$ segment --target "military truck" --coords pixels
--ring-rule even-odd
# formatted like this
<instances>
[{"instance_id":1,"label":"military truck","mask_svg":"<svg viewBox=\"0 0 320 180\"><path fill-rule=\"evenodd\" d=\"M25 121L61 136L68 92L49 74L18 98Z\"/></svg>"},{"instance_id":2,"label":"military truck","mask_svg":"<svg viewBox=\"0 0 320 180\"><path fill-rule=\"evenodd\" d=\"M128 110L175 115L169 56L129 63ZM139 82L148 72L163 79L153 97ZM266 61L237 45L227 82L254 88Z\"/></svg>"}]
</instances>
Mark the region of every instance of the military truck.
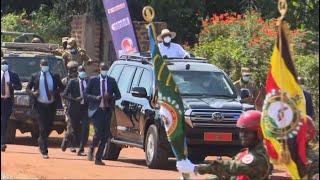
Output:
<instances>
[{"instance_id":1,"label":"military truck","mask_svg":"<svg viewBox=\"0 0 320 180\"><path fill-rule=\"evenodd\" d=\"M38 112L34 109L33 104L34 99L26 93L26 87L32 74L41 70L39 64L41 59L45 59L48 60L51 71L59 74L61 78L66 77L67 73L62 57L53 55L52 50L59 48L59 45L55 44L44 43L44 39L35 34L31 33L3 32L0 33L3 35L19 35L11 42L2 42L1 46L1 50L3 54L3 59L6 59L9 65L10 70L18 73L22 82L22 90L13 92L15 95L13 112L8 123L7 136L7 143L14 143L17 128L22 133L31 132L32 138L37 139L39 135L38 116L39 118ZM64 111L61 100L57 104L56 118L53 124L52 130L56 130L61 135L66 127ZM29 43L32 39L32 37L36 37L40 39L42 43Z\"/></svg>"}]
</instances>

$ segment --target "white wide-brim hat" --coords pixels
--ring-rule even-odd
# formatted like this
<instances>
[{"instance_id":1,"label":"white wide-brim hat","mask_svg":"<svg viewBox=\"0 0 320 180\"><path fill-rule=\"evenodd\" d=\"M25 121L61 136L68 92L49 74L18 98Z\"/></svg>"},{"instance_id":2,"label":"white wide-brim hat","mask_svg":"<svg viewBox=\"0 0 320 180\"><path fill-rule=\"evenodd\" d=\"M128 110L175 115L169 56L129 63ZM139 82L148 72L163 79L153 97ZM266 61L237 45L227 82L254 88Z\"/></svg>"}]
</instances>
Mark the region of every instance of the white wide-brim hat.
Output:
<instances>
[{"instance_id":1,"label":"white wide-brim hat","mask_svg":"<svg viewBox=\"0 0 320 180\"><path fill-rule=\"evenodd\" d=\"M169 31L169 29L163 29L161 32L161 34L157 36L157 40L159 41L163 41L163 37L167 35L170 35L172 39L176 37L176 33L174 32Z\"/></svg>"}]
</instances>

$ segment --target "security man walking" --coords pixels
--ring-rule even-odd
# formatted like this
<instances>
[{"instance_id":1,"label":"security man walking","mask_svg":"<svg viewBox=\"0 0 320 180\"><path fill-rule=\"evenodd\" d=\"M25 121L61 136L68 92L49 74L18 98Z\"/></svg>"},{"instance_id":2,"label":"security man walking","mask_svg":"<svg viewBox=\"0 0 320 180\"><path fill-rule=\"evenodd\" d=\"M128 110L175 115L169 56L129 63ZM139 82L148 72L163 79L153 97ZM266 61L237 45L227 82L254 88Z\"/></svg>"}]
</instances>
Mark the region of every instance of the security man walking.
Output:
<instances>
[{"instance_id":1,"label":"security man walking","mask_svg":"<svg viewBox=\"0 0 320 180\"><path fill-rule=\"evenodd\" d=\"M76 137L80 137L80 147L77 155L82 156L84 155L84 147L87 142L89 133L88 112L88 105L85 99L84 100L84 95L85 89L87 85L87 77L84 66L78 66L78 78L71 79L62 94L62 96L65 100L69 101L67 110L68 109L67 113L70 119L69 120L70 127L69 127L62 144L62 150L65 151L66 145L70 142L72 147L76 147ZM80 127L81 123L81 129Z\"/></svg>"},{"instance_id":2,"label":"security man walking","mask_svg":"<svg viewBox=\"0 0 320 180\"><path fill-rule=\"evenodd\" d=\"M67 123L67 132L66 132L63 140L61 146L62 151L65 151L68 145L70 146L70 151L75 153L76 151L76 146L79 138L78 137L75 131L77 130L74 123L72 121L70 117L70 111L69 113L70 107L70 103L73 103L64 97L66 97L66 95L64 94L62 94L62 98L64 95L63 101L63 105L66 113L65 115L65 119ZM73 79L75 79L78 77L78 73L77 71L78 67L78 63L75 61L71 61L67 63L68 74L66 78L62 79L63 86L67 86L69 82Z\"/></svg>"},{"instance_id":3,"label":"security man walking","mask_svg":"<svg viewBox=\"0 0 320 180\"><path fill-rule=\"evenodd\" d=\"M14 90L21 90L22 88L21 82L18 74L9 70L9 66L7 61L5 60L1 60L1 151L4 152L6 148L6 144L5 142L6 138L5 134L6 136L7 125L11 115L13 107L14 95Z\"/></svg>"},{"instance_id":4,"label":"security man walking","mask_svg":"<svg viewBox=\"0 0 320 180\"><path fill-rule=\"evenodd\" d=\"M48 137L51 131L52 125L56 115L56 102L59 101L60 96L60 92L64 91L64 86L61 81L60 76L57 74L50 73L48 61L43 58L40 62L41 71L32 75L30 80L26 88L27 93L34 97L35 99L33 107L38 111L39 115L38 121L39 127L39 135L38 142L41 155L45 159L49 159L48 152L48 144L47 146Z\"/></svg>"},{"instance_id":5,"label":"security man walking","mask_svg":"<svg viewBox=\"0 0 320 180\"><path fill-rule=\"evenodd\" d=\"M98 144L99 146L95 158L95 165L106 165L102 161L102 156L105 145L110 134L110 124L112 111L114 107L115 101L121 98L121 95L119 91L118 86L115 80L111 77L107 76L107 72L108 68L107 64L101 62L100 67L100 75L94 77L89 80L87 88L85 94L85 99L87 99L89 103L88 114L92 120L94 127L95 132L93 138L92 143L90 146L88 154L88 160L93 161L93 157L94 149Z\"/></svg>"},{"instance_id":6,"label":"security man walking","mask_svg":"<svg viewBox=\"0 0 320 180\"><path fill-rule=\"evenodd\" d=\"M265 149L263 145L263 137L262 132L260 126L260 122L261 114L259 111L251 110L243 113L240 117L237 122L237 126L239 129L239 135L241 142L242 146L246 147L234 157L230 160L215 160L210 164L196 165L194 171L199 174L214 174L213 179L249 179L260 180L267 179L271 171L272 167L270 163Z\"/></svg>"}]
</instances>

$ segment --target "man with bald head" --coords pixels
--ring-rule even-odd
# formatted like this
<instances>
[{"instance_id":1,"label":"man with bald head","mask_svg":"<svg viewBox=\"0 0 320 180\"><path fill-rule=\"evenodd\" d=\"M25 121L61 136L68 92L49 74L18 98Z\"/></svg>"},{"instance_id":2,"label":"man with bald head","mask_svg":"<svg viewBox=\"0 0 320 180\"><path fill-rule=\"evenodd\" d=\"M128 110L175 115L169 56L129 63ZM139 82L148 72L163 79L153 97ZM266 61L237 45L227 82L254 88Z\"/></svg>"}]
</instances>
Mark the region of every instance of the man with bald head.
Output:
<instances>
[{"instance_id":1,"label":"man with bald head","mask_svg":"<svg viewBox=\"0 0 320 180\"><path fill-rule=\"evenodd\" d=\"M88 154L88 160L93 161L93 155L95 147L99 145L97 152L95 156L95 165L106 165L102 161L102 156L105 145L110 134L110 127L111 115L114 108L115 101L121 98L121 95L116 82L114 78L108 76L108 65L102 62L99 67L100 69L100 75L94 77L89 80L85 94L85 98L89 104L88 112L89 118L91 118L93 123L95 132L93 138L92 143L90 146Z\"/></svg>"}]
</instances>

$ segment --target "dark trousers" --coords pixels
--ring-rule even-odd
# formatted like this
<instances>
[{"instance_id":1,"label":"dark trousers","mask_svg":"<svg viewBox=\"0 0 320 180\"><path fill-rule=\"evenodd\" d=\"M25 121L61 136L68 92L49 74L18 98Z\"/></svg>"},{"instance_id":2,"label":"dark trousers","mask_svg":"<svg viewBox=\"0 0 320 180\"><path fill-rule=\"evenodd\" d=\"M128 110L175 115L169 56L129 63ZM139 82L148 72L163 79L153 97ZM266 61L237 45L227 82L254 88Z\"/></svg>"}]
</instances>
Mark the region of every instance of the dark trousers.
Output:
<instances>
[{"instance_id":1,"label":"dark trousers","mask_svg":"<svg viewBox=\"0 0 320 180\"><path fill-rule=\"evenodd\" d=\"M95 113L92 118L93 123L95 132L93 138L91 146L90 144L90 149L92 152L97 145L98 147L98 149L96 153L96 160L101 160L102 158L104 148L105 150L105 145L107 141L108 137L110 133L110 128L111 114L111 110L109 109L103 109L99 108Z\"/></svg>"},{"instance_id":2,"label":"dark trousers","mask_svg":"<svg viewBox=\"0 0 320 180\"><path fill-rule=\"evenodd\" d=\"M67 125L67 131L64 137L63 143L65 143L69 146L74 147L76 147L80 140L80 150L83 150L85 145L87 144L89 133L88 111L88 109L87 105L81 105L75 109L74 107L70 107L67 111L68 120Z\"/></svg>"},{"instance_id":3,"label":"dark trousers","mask_svg":"<svg viewBox=\"0 0 320 180\"><path fill-rule=\"evenodd\" d=\"M49 135L51 131L52 125L55 118L56 112L56 103L46 104L38 102L36 107L38 111L39 115L38 121L39 127L39 135L38 142L40 150L42 154L48 154L48 147L47 143Z\"/></svg>"},{"instance_id":4,"label":"dark trousers","mask_svg":"<svg viewBox=\"0 0 320 180\"><path fill-rule=\"evenodd\" d=\"M5 145L6 143L6 139L5 134L6 136L7 125L11 115L12 111L12 105L13 107L12 99L10 98L1 98L1 145Z\"/></svg>"}]
</instances>

